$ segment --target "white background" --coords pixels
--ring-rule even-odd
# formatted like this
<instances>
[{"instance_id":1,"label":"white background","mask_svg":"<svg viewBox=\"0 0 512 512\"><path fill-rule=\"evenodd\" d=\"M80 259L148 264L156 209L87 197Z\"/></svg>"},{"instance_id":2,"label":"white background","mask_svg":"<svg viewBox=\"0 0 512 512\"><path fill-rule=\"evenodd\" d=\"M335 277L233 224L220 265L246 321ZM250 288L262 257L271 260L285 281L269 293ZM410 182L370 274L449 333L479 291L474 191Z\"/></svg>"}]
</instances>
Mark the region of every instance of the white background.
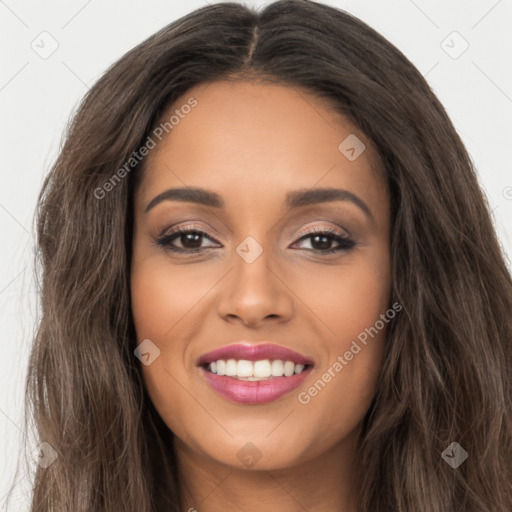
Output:
<instances>
[{"instance_id":1,"label":"white background","mask_svg":"<svg viewBox=\"0 0 512 512\"><path fill-rule=\"evenodd\" d=\"M44 177L56 156L64 128L79 100L109 65L138 43L172 21L214 0L137 0L70 0L64 1L0 0L0 51L1 55L0 96L1 123L0 254L0 319L1 337L0 371L0 505L6 510L4 497L10 485L16 483L15 496L8 510L28 510L27 499L30 481L24 466L15 478L14 472L23 435L22 414L24 383L28 354L36 318L36 304L32 265L34 205ZM507 256L512 257L512 179L510 149L512 142L512 3L508 0L437 1L413 0L322 0L327 4L341 8L359 17L396 45L424 75L447 110L477 167L481 183L490 203L496 228ZM57 50L44 60L30 47L33 41L37 44L44 30L59 43ZM457 31L469 44L468 49L455 60L444 49L456 53L464 42L452 31ZM249 5L259 7L270 2L264 1L244 1Z\"/></svg>"}]
</instances>

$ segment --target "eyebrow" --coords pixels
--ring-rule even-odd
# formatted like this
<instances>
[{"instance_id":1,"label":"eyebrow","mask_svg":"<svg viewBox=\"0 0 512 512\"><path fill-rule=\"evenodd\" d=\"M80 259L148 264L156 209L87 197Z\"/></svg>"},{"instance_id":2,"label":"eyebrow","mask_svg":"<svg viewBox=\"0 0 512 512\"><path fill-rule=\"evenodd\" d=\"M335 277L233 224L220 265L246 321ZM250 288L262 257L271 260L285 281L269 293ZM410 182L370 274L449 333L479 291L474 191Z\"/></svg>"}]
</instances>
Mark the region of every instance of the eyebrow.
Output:
<instances>
[{"instance_id":1,"label":"eyebrow","mask_svg":"<svg viewBox=\"0 0 512 512\"><path fill-rule=\"evenodd\" d=\"M335 201L347 201L352 203L359 207L369 219L374 220L372 213L367 204L358 196L347 190L329 187L327 188L301 189L289 192L286 194L285 204L288 209L293 209L313 204ZM175 188L166 190L153 198L145 208L144 213L148 212L158 204L164 201L175 201L190 202L221 209L226 204L219 194L202 188L190 187L185 188Z\"/></svg>"}]
</instances>

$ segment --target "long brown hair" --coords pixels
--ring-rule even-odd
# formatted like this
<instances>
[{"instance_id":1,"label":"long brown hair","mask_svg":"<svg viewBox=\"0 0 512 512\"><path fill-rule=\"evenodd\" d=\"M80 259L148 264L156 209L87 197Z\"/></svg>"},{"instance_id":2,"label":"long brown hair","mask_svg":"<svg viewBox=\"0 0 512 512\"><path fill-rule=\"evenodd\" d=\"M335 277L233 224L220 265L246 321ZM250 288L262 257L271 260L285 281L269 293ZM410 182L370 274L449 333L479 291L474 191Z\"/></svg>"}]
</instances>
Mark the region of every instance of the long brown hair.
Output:
<instances>
[{"instance_id":1,"label":"long brown hair","mask_svg":"<svg viewBox=\"0 0 512 512\"><path fill-rule=\"evenodd\" d=\"M133 352L137 344L130 305L129 287L134 191L145 161L117 173L144 143L166 108L194 85L224 77L267 77L302 92L322 97L359 127L375 145L386 173L392 202L392 299L404 307L389 329L382 372L374 400L363 421L358 492L363 512L415 511L432 512L511 512L512 500L512 283L491 222L488 205L478 184L470 159L447 114L420 73L395 47L363 22L336 8L304 0L280 0L259 12L235 3L219 3L195 11L170 24L126 54L105 73L84 98L68 128L66 141L42 188L37 207L37 239L41 316L31 355L27 383L27 415L34 421L39 439L54 447L59 457L47 468L37 467L33 483L32 512L67 510L74 512L135 510L142 512L180 509L179 480L170 431L154 408L144 388L140 365ZM440 455L454 441L468 453L468 459L454 470Z\"/></svg>"}]
</instances>

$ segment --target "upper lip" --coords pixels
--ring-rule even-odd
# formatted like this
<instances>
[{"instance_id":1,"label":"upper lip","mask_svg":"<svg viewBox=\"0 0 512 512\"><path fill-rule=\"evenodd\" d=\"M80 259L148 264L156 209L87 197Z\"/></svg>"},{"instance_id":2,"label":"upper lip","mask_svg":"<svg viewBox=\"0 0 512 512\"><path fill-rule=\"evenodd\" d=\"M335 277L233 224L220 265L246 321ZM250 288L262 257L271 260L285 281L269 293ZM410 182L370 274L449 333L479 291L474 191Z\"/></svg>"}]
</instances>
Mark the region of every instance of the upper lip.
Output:
<instances>
[{"instance_id":1,"label":"upper lip","mask_svg":"<svg viewBox=\"0 0 512 512\"><path fill-rule=\"evenodd\" d=\"M201 365L220 360L234 359L254 361L267 359L274 360L292 361L296 364L308 364L313 365L313 360L297 352L279 345L266 342L255 344L248 342L238 342L214 350L202 355L199 359L197 364Z\"/></svg>"}]
</instances>

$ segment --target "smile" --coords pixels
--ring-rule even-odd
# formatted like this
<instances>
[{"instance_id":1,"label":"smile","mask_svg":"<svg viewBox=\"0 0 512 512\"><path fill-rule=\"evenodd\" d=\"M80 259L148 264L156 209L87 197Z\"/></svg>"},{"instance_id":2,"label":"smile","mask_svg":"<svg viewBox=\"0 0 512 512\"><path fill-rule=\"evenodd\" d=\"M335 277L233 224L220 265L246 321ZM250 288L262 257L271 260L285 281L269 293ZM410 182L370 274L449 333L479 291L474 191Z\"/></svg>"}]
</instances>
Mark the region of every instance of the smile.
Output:
<instances>
[{"instance_id":1,"label":"smile","mask_svg":"<svg viewBox=\"0 0 512 512\"><path fill-rule=\"evenodd\" d=\"M198 365L203 376L211 388L224 398L236 402L246 404L260 404L274 401L295 389L301 384L310 372L314 364L312 359L289 349L277 345L266 343L255 345L239 343L215 350L204 355L198 360Z\"/></svg>"}]
</instances>

